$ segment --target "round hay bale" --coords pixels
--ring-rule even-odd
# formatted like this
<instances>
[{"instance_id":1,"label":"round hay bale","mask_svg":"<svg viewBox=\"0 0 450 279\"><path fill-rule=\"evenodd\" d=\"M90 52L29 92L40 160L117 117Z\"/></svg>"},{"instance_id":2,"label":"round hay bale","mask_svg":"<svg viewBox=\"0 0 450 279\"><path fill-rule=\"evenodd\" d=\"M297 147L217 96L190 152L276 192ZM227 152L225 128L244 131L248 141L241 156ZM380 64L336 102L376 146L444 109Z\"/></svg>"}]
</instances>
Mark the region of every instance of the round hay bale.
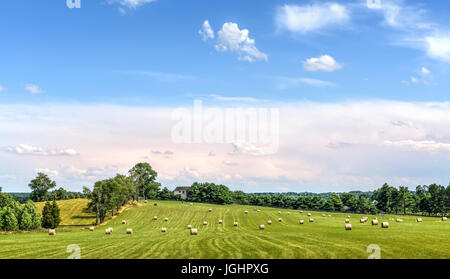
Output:
<instances>
[{"instance_id":1,"label":"round hay bale","mask_svg":"<svg viewBox=\"0 0 450 279\"><path fill-rule=\"evenodd\" d=\"M315 219L311 218L310 217L309 222L313 223L311 222L314 222L314 220Z\"/></svg>"},{"instance_id":2,"label":"round hay bale","mask_svg":"<svg viewBox=\"0 0 450 279\"><path fill-rule=\"evenodd\" d=\"M301 210L298 212L302 214L304 212Z\"/></svg>"},{"instance_id":3,"label":"round hay bale","mask_svg":"<svg viewBox=\"0 0 450 279\"><path fill-rule=\"evenodd\" d=\"M126 234L133 234L133 230L130 228L129 228L126 230Z\"/></svg>"},{"instance_id":4,"label":"round hay bale","mask_svg":"<svg viewBox=\"0 0 450 279\"><path fill-rule=\"evenodd\" d=\"M211 208L207 211L212 212L212 209Z\"/></svg>"},{"instance_id":5,"label":"round hay bale","mask_svg":"<svg viewBox=\"0 0 450 279\"><path fill-rule=\"evenodd\" d=\"M326 214L322 214L322 217L326 217Z\"/></svg>"},{"instance_id":6,"label":"round hay bale","mask_svg":"<svg viewBox=\"0 0 450 279\"><path fill-rule=\"evenodd\" d=\"M90 227L89 229L90 231L94 231L95 228L94 227Z\"/></svg>"},{"instance_id":7,"label":"round hay bale","mask_svg":"<svg viewBox=\"0 0 450 279\"><path fill-rule=\"evenodd\" d=\"M270 221L269 219L267 222L268 225L271 225L272 223L271 219Z\"/></svg>"},{"instance_id":8,"label":"round hay bale","mask_svg":"<svg viewBox=\"0 0 450 279\"><path fill-rule=\"evenodd\" d=\"M352 217L349 215L346 217L350 219Z\"/></svg>"},{"instance_id":9,"label":"round hay bale","mask_svg":"<svg viewBox=\"0 0 450 279\"><path fill-rule=\"evenodd\" d=\"M191 228L190 234L193 235L198 235L198 230L194 228L192 230Z\"/></svg>"},{"instance_id":10,"label":"round hay bale","mask_svg":"<svg viewBox=\"0 0 450 279\"><path fill-rule=\"evenodd\" d=\"M112 232L113 232L113 228L111 227L109 228L108 229Z\"/></svg>"},{"instance_id":11,"label":"round hay bale","mask_svg":"<svg viewBox=\"0 0 450 279\"><path fill-rule=\"evenodd\" d=\"M281 214L281 211L278 211L278 214Z\"/></svg>"},{"instance_id":12,"label":"round hay bale","mask_svg":"<svg viewBox=\"0 0 450 279\"><path fill-rule=\"evenodd\" d=\"M164 233L167 231L167 228L163 228L162 227L161 232L165 232Z\"/></svg>"},{"instance_id":13,"label":"round hay bale","mask_svg":"<svg viewBox=\"0 0 450 279\"><path fill-rule=\"evenodd\" d=\"M382 222L381 227L384 228L388 228L389 227L389 223L387 222Z\"/></svg>"},{"instance_id":14,"label":"round hay bale","mask_svg":"<svg viewBox=\"0 0 450 279\"><path fill-rule=\"evenodd\" d=\"M377 219L373 219L375 220L372 220L372 225L378 225L378 223L379 223Z\"/></svg>"},{"instance_id":15,"label":"round hay bale","mask_svg":"<svg viewBox=\"0 0 450 279\"><path fill-rule=\"evenodd\" d=\"M219 220L218 223L221 224L224 222L221 220Z\"/></svg>"},{"instance_id":16,"label":"round hay bale","mask_svg":"<svg viewBox=\"0 0 450 279\"><path fill-rule=\"evenodd\" d=\"M364 223L368 220L365 219L360 219L360 223Z\"/></svg>"},{"instance_id":17,"label":"round hay bale","mask_svg":"<svg viewBox=\"0 0 450 279\"><path fill-rule=\"evenodd\" d=\"M423 222L422 218L418 218L417 217L416 222Z\"/></svg>"},{"instance_id":18,"label":"round hay bale","mask_svg":"<svg viewBox=\"0 0 450 279\"><path fill-rule=\"evenodd\" d=\"M159 205L155 202L154 205L155 206Z\"/></svg>"},{"instance_id":19,"label":"round hay bale","mask_svg":"<svg viewBox=\"0 0 450 279\"><path fill-rule=\"evenodd\" d=\"M259 227L260 230L264 230L265 226L261 224Z\"/></svg>"},{"instance_id":20,"label":"round hay bale","mask_svg":"<svg viewBox=\"0 0 450 279\"><path fill-rule=\"evenodd\" d=\"M396 222L403 222L403 220L398 218L397 217Z\"/></svg>"},{"instance_id":21,"label":"round hay bale","mask_svg":"<svg viewBox=\"0 0 450 279\"><path fill-rule=\"evenodd\" d=\"M122 220L122 224L126 224L126 220Z\"/></svg>"},{"instance_id":22,"label":"round hay bale","mask_svg":"<svg viewBox=\"0 0 450 279\"><path fill-rule=\"evenodd\" d=\"M155 216L154 215L153 220L157 220L158 218L159 217Z\"/></svg>"},{"instance_id":23,"label":"round hay bale","mask_svg":"<svg viewBox=\"0 0 450 279\"><path fill-rule=\"evenodd\" d=\"M237 227L238 226L238 222L234 222L234 226Z\"/></svg>"},{"instance_id":24,"label":"round hay bale","mask_svg":"<svg viewBox=\"0 0 450 279\"><path fill-rule=\"evenodd\" d=\"M352 225L350 224L345 224L345 230L352 230Z\"/></svg>"},{"instance_id":25,"label":"round hay bale","mask_svg":"<svg viewBox=\"0 0 450 279\"><path fill-rule=\"evenodd\" d=\"M328 215L328 217L333 217L330 215Z\"/></svg>"},{"instance_id":26,"label":"round hay bale","mask_svg":"<svg viewBox=\"0 0 450 279\"><path fill-rule=\"evenodd\" d=\"M282 222L282 218L278 218L278 222Z\"/></svg>"},{"instance_id":27,"label":"round hay bale","mask_svg":"<svg viewBox=\"0 0 450 279\"><path fill-rule=\"evenodd\" d=\"M56 235L56 233L55 229L49 229L48 234L52 236Z\"/></svg>"},{"instance_id":28,"label":"round hay bale","mask_svg":"<svg viewBox=\"0 0 450 279\"><path fill-rule=\"evenodd\" d=\"M113 232L109 229L105 229L105 234L109 235L110 234Z\"/></svg>"},{"instance_id":29,"label":"round hay bale","mask_svg":"<svg viewBox=\"0 0 450 279\"><path fill-rule=\"evenodd\" d=\"M248 211L246 210L243 212L246 214L248 214Z\"/></svg>"},{"instance_id":30,"label":"round hay bale","mask_svg":"<svg viewBox=\"0 0 450 279\"><path fill-rule=\"evenodd\" d=\"M291 215L290 211L289 213L288 211L288 215Z\"/></svg>"},{"instance_id":31,"label":"round hay bale","mask_svg":"<svg viewBox=\"0 0 450 279\"><path fill-rule=\"evenodd\" d=\"M300 220L299 223L300 224L304 224L304 220Z\"/></svg>"},{"instance_id":32,"label":"round hay bale","mask_svg":"<svg viewBox=\"0 0 450 279\"><path fill-rule=\"evenodd\" d=\"M206 226L208 223L207 221L204 221L203 224L204 225Z\"/></svg>"},{"instance_id":33,"label":"round hay bale","mask_svg":"<svg viewBox=\"0 0 450 279\"><path fill-rule=\"evenodd\" d=\"M189 225L188 224L187 229L191 230L189 229L192 229L192 227L193 226Z\"/></svg>"},{"instance_id":34,"label":"round hay bale","mask_svg":"<svg viewBox=\"0 0 450 279\"><path fill-rule=\"evenodd\" d=\"M167 221L170 219L166 218L164 220L165 222L169 222Z\"/></svg>"},{"instance_id":35,"label":"round hay bale","mask_svg":"<svg viewBox=\"0 0 450 279\"><path fill-rule=\"evenodd\" d=\"M311 213L307 213L307 216L311 216Z\"/></svg>"},{"instance_id":36,"label":"round hay bale","mask_svg":"<svg viewBox=\"0 0 450 279\"><path fill-rule=\"evenodd\" d=\"M254 208L254 211L257 211L257 208Z\"/></svg>"},{"instance_id":37,"label":"round hay bale","mask_svg":"<svg viewBox=\"0 0 450 279\"><path fill-rule=\"evenodd\" d=\"M190 206L193 206L193 203L190 203Z\"/></svg>"},{"instance_id":38,"label":"round hay bale","mask_svg":"<svg viewBox=\"0 0 450 279\"><path fill-rule=\"evenodd\" d=\"M261 212L260 208L259 210L258 208L257 212Z\"/></svg>"},{"instance_id":39,"label":"round hay bale","mask_svg":"<svg viewBox=\"0 0 450 279\"><path fill-rule=\"evenodd\" d=\"M447 221L447 217L442 217L442 221Z\"/></svg>"},{"instance_id":40,"label":"round hay bale","mask_svg":"<svg viewBox=\"0 0 450 279\"><path fill-rule=\"evenodd\" d=\"M350 223L350 221L351 220L347 219L346 218L345 223Z\"/></svg>"}]
</instances>

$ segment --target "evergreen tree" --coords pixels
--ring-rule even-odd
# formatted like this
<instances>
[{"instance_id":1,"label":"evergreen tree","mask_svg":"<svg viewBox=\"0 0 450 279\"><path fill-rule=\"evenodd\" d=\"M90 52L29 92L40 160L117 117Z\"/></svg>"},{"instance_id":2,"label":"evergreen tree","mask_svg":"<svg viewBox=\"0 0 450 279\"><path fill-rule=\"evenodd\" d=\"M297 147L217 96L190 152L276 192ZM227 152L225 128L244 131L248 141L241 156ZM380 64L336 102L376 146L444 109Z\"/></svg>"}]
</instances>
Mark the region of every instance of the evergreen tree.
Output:
<instances>
[{"instance_id":1,"label":"evergreen tree","mask_svg":"<svg viewBox=\"0 0 450 279\"><path fill-rule=\"evenodd\" d=\"M14 210L11 208L9 207L5 209L5 210L2 217L3 220L2 229L6 231L14 231L18 230L18 221L15 214Z\"/></svg>"},{"instance_id":2,"label":"evergreen tree","mask_svg":"<svg viewBox=\"0 0 450 279\"><path fill-rule=\"evenodd\" d=\"M20 230L30 230L32 227L32 218L30 214L25 210L23 210L23 211L20 218L19 227Z\"/></svg>"},{"instance_id":3,"label":"evergreen tree","mask_svg":"<svg viewBox=\"0 0 450 279\"><path fill-rule=\"evenodd\" d=\"M42 211L42 227L48 229L54 228L53 227L55 222L54 221L54 220L51 202L47 201L44 206L43 210Z\"/></svg>"},{"instance_id":4,"label":"evergreen tree","mask_svg":"<svg viewBox=\"0 0 450 279\"><path fill-rule=\"evenodd\" d=\"M60 210L55 200L54 200L52 204L52 208L51 210L53 218L54 223L53 224L53 229L59 226L60 222L61 222L60 211Z\"/></svg>"}]
</instances>

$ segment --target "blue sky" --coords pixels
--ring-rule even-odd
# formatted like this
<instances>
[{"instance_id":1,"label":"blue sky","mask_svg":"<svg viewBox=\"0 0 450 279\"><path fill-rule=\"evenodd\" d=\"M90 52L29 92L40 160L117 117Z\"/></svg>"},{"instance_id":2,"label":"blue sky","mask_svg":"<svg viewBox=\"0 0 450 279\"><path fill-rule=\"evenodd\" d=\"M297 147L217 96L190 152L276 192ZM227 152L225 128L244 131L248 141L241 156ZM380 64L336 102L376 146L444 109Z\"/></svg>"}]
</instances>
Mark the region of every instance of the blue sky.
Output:
<instances>
[{"instance_id":1,"label":"blue sky","mask_svg":"<svg viewBox=\"0 0 450 279\"><path fill-rule=\"evenodd\" d=\"M65 0L19 0L0 3L0 98L3 139L0 146L5 151L23 145L44 150L75 150L75 157L68 153L35 152L27 150L26 154L3 151L0 155L0 185L10 191L27 190L26 184L38 169L47 171L68 188L75 190L92 181L64 175L63 169L75 168L85 174L89 168L123 172L129 165L145 156L119 157L109 162L95 160L89 150L95 150L94 140L79 143L86 131L82 130L71 141L62 131L74 130L85 125L81 117L69 119L85 109L87 114L110 105L111 118L120 111L124 113L136 107L157 111L182 106L192 106L193 99L203 99L206 104L221 106L253 105L258 106L277 105L284 113L313 102L314 114L330 106L338 111L361 106L353 115L335 113L349 124L341 130L317 133L317 137L335 142L361 146L367 144L360 136L388 129L367 125L364 131L353 131L361 119L371 122L370 116L358 114L365 110L384 116L387 124L404 123L413 130L375 140L391 147L405 145L415 149L402 155L412 165L394 174L373 169L361 170L349 179L340 172L332 182L314 178L326 176L333 167L324 165L332 155L315 146L315 170L295 171L298 166L310 165L312 159L301 150L294 154L299 161L289 161L288 154L301 146L292 139L284 140L277 158L265 157L267 164L279 169L293 169L265 177L233 170L224 177L236 176L234 180L223 178L220 169L206 171L200 163L193 165L181 158L173 158L177 169L161 164L160 158L149 158L152 164L160 165L168 186L190 183L193 179L218 180L246 190L335 191L378 187L383 180L411 185L436 182L447 183L448 179L444 170L417 177L417 167L413 164L430 155L430 165L447 163L449 137L442 131L448 123L443 120L448 99L450 60L450 3L446 1L371 0L337 1L265 1L81 0L82 8L68 9ZM160 140L148 138L147 146L142 146L143 153L158 149L188 156L191 146L173 147L167 140L167 132L172 124L154 119L144 113L138 117L148 117L161 133ZM134 140L118 141L124 154L133 153ZM315 129L324 123L334 113L327 111L326 116L318 113ZM259 159L233 157L237 165ZM18 127L35 127L26 133L13 128L12 122ZM229 162L225 145L219 162ZM39 131L40 119L47 122L48 131ZM385 162L392 161L388 151L380 164L387 168ZM108 120L90 118L100 127ZM424 115L419 119L406 119L416 112ZM337 133L345 134L347 139L331 139ZM309 132L298 127L288 126L302 134ZM208 154L212 148L205 145L200 153ZM111 153L119 147L112 145L103 153ZM100 179L103 172L97 176L89 176L90 180ZM59 138L49 138L52 132L60 134ZM57 107L67 107L64 115ZM355 159L353 167L356 171L359 161ZM66 125L57 126L63 117ZM62 129L52 131L52 124ZM395 104L391 111L383 109ZM302 114L307 120L312 116Z\"/></svg>"}]
</instances>

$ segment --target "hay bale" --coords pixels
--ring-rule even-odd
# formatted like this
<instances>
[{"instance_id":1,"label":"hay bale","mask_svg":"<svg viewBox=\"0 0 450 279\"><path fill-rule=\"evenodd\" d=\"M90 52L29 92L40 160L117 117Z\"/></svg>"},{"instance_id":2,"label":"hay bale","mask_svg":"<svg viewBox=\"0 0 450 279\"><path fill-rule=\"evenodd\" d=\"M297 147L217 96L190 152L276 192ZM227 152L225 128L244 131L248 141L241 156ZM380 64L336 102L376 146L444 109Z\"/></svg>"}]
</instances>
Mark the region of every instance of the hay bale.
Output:
<instances>
[{"instance_id":1,"label":"hay bale","mask_svg":"<svg viewBox=\"0 0 450 279\"><path fill-rule=\"evenodd\" d=\"M167 221L170 219L166 218L164 220L165 222L169 222Z\"/></svg>"},{"instance_id":2,"label":"hay bale","mask_svg":"<svg viewBox=\"0 0 450 279\"><path fill-rule=\"evenodd\" d=\"M322 217L326 217L326 214L322 214Z\"/></svg>"},{"instance_id":3,"label":"hay bale","mask_svg":"<svg viewBox=\"0 0 450 279\"><path fill-rule=\"evenodd\" d=\"M234 226L237 227L238 226L238 222L234 222Z\"/></svg>"},{"instance_id":4,"label":"hay bale","mask_svg":"<svg viewBox=\"0 0 450 279\"><path fill-rule=\"evenodd\" d=\"M268 225L271 225L272 223L271 219L270 221L269 219L267 222Z\"/></svg>"},{"instance_id":5,"label":"hay bale","mask_svg":"<svg viewBox=\"0 0 450 279\"><path fill-rule=\"evenodd\" d=\"M258 209L257 212L261 212L262 211Z\"/></svg>"},{"instance_id":6,"label":"hay bale","mask_svg":"<svg viewBox=\"0 0 450 279\"><path fill-rule=\"evenodd\" d=\"M299 223L300 224L304 224L304 220L300 220Z\"/></svg>"},{"instance_id":7,"label":"hay bale","mask_svg":"<svg viewBox=\"0 0 450 279\"><path fill-rule=\"evenodd\" d=\"M442 217L442 221L447 221L447 217Z\"/></svg>"},{"instance_id":8,"label":"hay bale","mask_svg":"<svg viewBox=\"0 0 450 279\"><path fill-rule=\"evenodd\" d=\"M198 230L194 228L192 230L191 228L190 234L193 235L198 235Z\"/></svg>"},{"instance_id":9,"label":"hay bale","mask_svg":"<svg viewBox=\"0 0 450 279\"><path fill-rule=\"evenodd\" d=\"M423 221L422 218L418 218L417 217L416 222L422 222Z\"/></svg>"},{"instance_id":10,"label":"hay bale","mask_svg":"<svg viewBox=\"0 0 450 279\"><path fill-rule=\"evenodd\" d=\"M278 222L282 222L282 218L278 218Z\"/></svg>"},{"instance_id":11,"label":"hay bale","mask_svg":"<svg viewBox=\"0 0 450 279\"><path fill-rule=\"evenodd\" d=\"M90 227L89 229L90 231L94 231L95 228L94 227Z\"/></svg>"},{"instance_id":12,"label":"hay bale","mask_svg":"<svg viewBox=\"0 0 450 279\"><path fill-rule=\"evenodd\" d=\"M314 220L315 219L311 218L310 217L309 222L313 223L311 222L314 222Z\"/></svg>"},{"instance_id":13,"label":"hay bale","mask_svg":"<svg viewBox=\"0 0 450 279\"><path fill-rule=\"evenodd\" d=\"M389 223L387 222L382 222L381 227L384 228L388 228L389 227Z\"/></svg>"},{"instance_id":14,"label":"hay bale","mask_svg":"<svg viewBox=\"0 0 450 279\"><path fill-rule=\"evenodd\" d=\"M212 209L211 208L207 211L212 212Z\"/></svg>"},{"instance_id":15,"label":"hay bale","mask_svg":"<svg viewBox=\"0 0 450 279\"><path fill-rule=\"evenodd\" d=\"M48 234L53 236L57 234L56 233L55 229L49 229L48 233L50 233Z\"/></svg>"},{"instance_id":16,"label":"hay bale","mask_svg":"<svg viewBox=\"0 0 450 279\"><path fill-rule=\"evenodd\" d=\"M259 227L260 230L264 230L265 226L264 228L264 225L261 224Z\"/></svg>"},{"instance_id":17,"label":"hay bale","mask_svg":"<svg viewBox=\"0 0 450 279\"><path fill-rule=\"evenodd\" d=\"M257 208L254 208L254 211L257 211Z\"/></svg>"},{"instance_id":18,"label":"hay bale","mask_svg":"<svg viewBox=\"0 0 450 279\"><path fill-rule=\"evenodd\" d=\"M290 211L289 213L288 211L288 215L291 215Z\"/></svg>"},{"instance_id":19,"label":"hay bale","mask_svg":"<svg viewBox=\"0 0 450 279\"><path fill-rule=\"evenodd\" d=\"M345 230L352 230L352 225L350 224L345 224Z\"/></svg>"},{"instance_id":20,"label":"hay bale","mask_svg":"<svg viewBox=\"0 0 450 279\"><path fill-rule=\"evenodd\" d=\"M193 226L189 225L188 224L187 229L191 230L189 229L192 229L192 227Z\"/></svg>"},{"instance_id":21,"label":"hay bale","mask_svg":"<svg viewBox=\"0 0 450 279\"><path fill-rule=\"evenodd\" d=\"M278 214L281 214L281 211L278 211Z\"/></svg>"},{"instance_id":22,"label":"hay bale","mask_svg":"<svg viewBox=\"0 0 450 279\"><path fill-rule=\"evenodd\" d=\"M204 225L206 226L208 224L207 221L204 221L203 224Z\"/></svg>"},{"instance_id":23,"label":"hay bale","mask_svg":"<svg viewBox=\"0 0 450 279\"><path fill-rule=\"evenodd\" d=\"M155 202L154 205L155 206L159 205Z\"/></svg>"},{"instance_id":24,"label":"hay bale","mask_svg":"<svg viewBox=\"0 0 450 279\"><path fill-rule=\"evenodd\" d=\"M219 220L218 223L221 224L224 222L221 220Z\"/></svg>"},{"instance_id":25,"label":"hay bale","mask_svg":"<svg viewBox=\"0 0 450 279\"><path fill-rule=\"evenodd\" d=\"M345 223L350 223L350 221L351 220L347 219L346 218Z\"/></svg>"},{"instance_id":26,"label":"hay bale","mask_svg":"<svg viewBox=\"0 0 450 279\"><path fill-rule=\"evenodd\" d=\"M304 212L301 210L298 212L302 214Z\"/></svg>"},{"instance_id":27,"label":"hay bale","mask_svg":"<svg viewBox=\"0 0 450 279\"><path fill-rule=\"evenodd\" d=\"M193 206L193 203L190 203L190 206Z\"/></svg>"},{"instance_id":28,"label":"hay bale","mask_svg":"<svg viewBox=\"0 0 450 279\"><path fill-rule=\"evenodd\" d=\"M246 214L248 214L248 211L246 210L243 212Z\"/></svg>"},{"instance_id":29,"label":"hay bale","mask_svg":"<svg viewBox=\"0 0 450 279\"><path fill-rule=\"evenodd\" d=\"M311 216L311 213L307 213L307 216Z\"/></svg>"},{"instance_id":30,"label":"hay bale","mask_svg":"<svg viewBox=\"0 0 450 279\"><path fill-rule=\"evenodd\" d=\"M328 215L328 217L333 217L330 215Z\"/></svg>"},{"instance_id":31,"label":"hay bale","mask_svg":"<svg viewBox=\"0 0 450 279\"><path fill-rule=\"evenodd\" d=\"M109 229L105 229L105 234L109 235L110 234L113 232L108 228Z\"/></svg>"},{"instance_id":32,"label":"hay bale","mask_svg":"<svg viewBox=\"0 0 450 279\"><path fill-rule=\"evenodd\" d=\"M376 219L372 220L372 225L378 225L378 221L379 220Z\"/></svg>"},{"instance_id":33,"label":"hay bale","mask_svg":"<svg viewBox=\"0 0 450 279\"><path fill-rule=\"evenodd\" d=\"M126 220L122 220L122 224L126 224Z\"/></svg>"},{"instance_id":34,"label":"hay bale","mask_svg":"<svg viewBox=\"0 0 450 279\"><path fill-rule=\"evenodd\" d=\"M168 230L165 228L163 228L162 227L161 232L165 232L164 233Z\"/></svg>"},{"instance_id":35,"label":"hay bale","mask_svg":"<svg viewBox=\"0 0 450 279\"><path fill-rule=\"evenodd\" d=\"M360 223L364 223L368 220L365 219L360 219Z\"/></svg>"},{"instance_id":36,"label":"hay bale","mask_svg":"<svg viewBox=\"0 0 450 279\"><path fill-rule=\"evenodd\" d=\"M349 219L352 217L349 215L346 217Z\"/></svg>"},{"instance_id":37,"label":"hay bale","mask_svg":"<svg viewBox=\"0 0 450 279\"><path fill-rule=\"evenodd\" d=\"M155 216L154 215L153 220L157 220L158 218L159 217Z\"/></svg>"},{"instance_id":38,"label":"hay bale","mask_svg":"<svg viewBox=\"0 0 450 279\"><path fill-rule=\"evenodd\" d=\"M107 228L112 232L113 232L113 228L111 227Z\"/></svg>"},{"instance_id":39,"label":"hay bale","mask_svg":"<svg viewBox=\"0 0 450 279\"><path fill-rule=\"evenodd\" d=\"M129 228L126 230L126 234L133 234L133 230L130 228Z\"/></svg>"},{"instance_id":40,"label":"hay bale","mask_svg":"<svg viewBox=\"0 0 450 279\"><path fill-rule=\"evenodd\" d=\"M398 218L397 217L396 222L403 222L403 220Z\"/></svg>"}]
</instances>

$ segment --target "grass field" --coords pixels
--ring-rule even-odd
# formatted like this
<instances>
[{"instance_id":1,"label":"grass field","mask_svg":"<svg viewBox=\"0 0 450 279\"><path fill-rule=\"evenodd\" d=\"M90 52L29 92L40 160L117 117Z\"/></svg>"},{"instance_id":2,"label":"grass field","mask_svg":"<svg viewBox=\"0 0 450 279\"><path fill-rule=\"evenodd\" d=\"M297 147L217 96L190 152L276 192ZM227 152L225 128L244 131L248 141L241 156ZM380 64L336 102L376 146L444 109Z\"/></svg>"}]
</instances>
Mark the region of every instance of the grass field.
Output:
<instances>
[{"instance_id":1,"label":"grass field","mask_svg":"<svg viewBox=\"0 0 450 279\"><path fill-rule=\"evenodd\" d=\"M274 259L282 258L305 259L317 258L346 259L366 259L370 254L366 250L371 243L380 246L382 258L450 258L450 222L443 222L438 218L424 218L422 223L415 223L416 217L402 216L403 224L389 219L398 217L389 214L378 220L389 222L390 227L386 229L370 225L371 215L368 223L360 224L361 215L355 214L351 216L352 231L344 231L344 220L348 214L331 213L331 217L323 217L321 212L311 212L315 222L309 224L306 210L303 214L296 210L281 210L269 208L258 207L262 212L255 212L251 206L193 204L169 201L158 201L158 206L153 206L153 202L125 209L117 218L109 220L107 224L96 227L95 231L91 232L82 227L93 220L84 215L83 210L86 200L60 202L64 225L76 225L73 230L57 230L56 236L50 236L44 232L21 233L0 235L0 258L68 258L67 245L76 244L81 248L81 258L121 258L131 259L138 258L200 259ZM198 229L200 234L192 236L187 228L189 224ZM104 235L107 227L114 227L113 235ZM130 235L125 234L126 228L132 228L134 233ZM259 230L259 224L265 224L265 230ZM127 225L121 225L121 220L127 220ZM232 226L235 221L240 222L238 227ZM304 225L299 224L300 219L306 220ZM161 232L162 227L168 228L166 233ZM223 225L218 224L219 219L223 219ZM273 225L266 225L269 218ZM153 220L154 215L158 216L158 221ZM283 222L277 222L279 217L283 218ZM204 226L202 221L207 221L208 225ZM169 218L169 222L164 222L165 217ZM248 214L244 214L244 210L248 210ZM209 208L214 209L210 214Z\"/></svg>"}]
</instances>

